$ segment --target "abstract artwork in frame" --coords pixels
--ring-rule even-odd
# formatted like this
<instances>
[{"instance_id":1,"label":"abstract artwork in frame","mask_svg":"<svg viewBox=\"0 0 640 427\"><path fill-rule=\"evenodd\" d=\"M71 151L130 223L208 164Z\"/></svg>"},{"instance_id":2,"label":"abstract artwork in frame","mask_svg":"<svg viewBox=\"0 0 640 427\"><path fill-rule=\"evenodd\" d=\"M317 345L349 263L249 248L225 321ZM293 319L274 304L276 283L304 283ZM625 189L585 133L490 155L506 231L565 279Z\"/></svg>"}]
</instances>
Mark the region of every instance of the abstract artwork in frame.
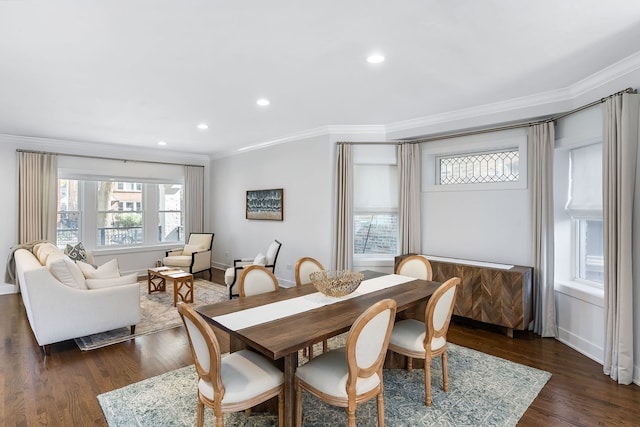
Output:
<instances>
[{"instance_id":1,"label":"abstract artwork in frame","mask_svg":"<svg viewBox=\"0 0 640 427\"><path fill-rule=\"evenodd\" d=\"M265 220L283 221L283 189L268 189L266 190L251 190L246 192L246 219Z\"/></svg>"}]
</instances>

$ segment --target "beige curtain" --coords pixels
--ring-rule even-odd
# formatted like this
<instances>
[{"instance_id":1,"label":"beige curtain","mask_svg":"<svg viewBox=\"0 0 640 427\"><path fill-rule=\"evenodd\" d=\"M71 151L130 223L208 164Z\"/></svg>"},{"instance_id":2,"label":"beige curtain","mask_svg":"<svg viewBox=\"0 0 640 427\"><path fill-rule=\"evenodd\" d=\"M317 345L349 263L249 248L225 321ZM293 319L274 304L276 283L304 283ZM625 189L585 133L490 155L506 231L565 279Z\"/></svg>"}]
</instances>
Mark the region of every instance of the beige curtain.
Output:
<instances>
[{"instance_id":1,"label":"beige curtain","mask_svg":"<svg viewBox=\"0 0 640 427\"><path fill-rule=\"evenodd\" d=\"M399 195L398 215L399 237L399 254L416 253L421 253L421 216L420 169L421 161L419 144L414 144L406 143L398 146Z\"/></svg>"},{"instance_id":2,"label":"beige curtain","mask_svg":"<svg viewBox=\"0 0 640 427\"><path fill-rule=\"evenodd\" d=\"M534 268L533 273L533 283L534 319L529 328L542 337L557 337L557 328L554 285L554 225L553 182L554 122L548 122L530 127L528 136L529 154L529 172L532 191L532 251Z\"/></svg>"},{"instance_id":3,"label":"beige curtain","mask_svg":"<svg viewBox=\"0 0 640 427\"><path fill-rule=\"evenodd\" d=\"M38 240L46 240L56 243L57 223L57 155L31 152L18 152L19 181L18 179L19 193L18 243L22 244Z\"/></svg>"},{"instance_id":4,"label":"beige curtain","mask_svg":"<svg viewBox=\"0 0 640 427\"><path fill-rule=\"evenodd\" d=\"M633 379L634 346L633 337L634 314L633 309L633 243L632 239L633 205L635 189L638 130L639 103L637 94L624 93L612 97L605 101L603 111L603 207L605 291L604 295L605 317L605 346L603 372L621 384L630 384Z\"/></svg>"},{"instance_id":5,"label":"beige curtain","mask_svg":"<svg viewBox=\"0 0 640 427\"><path fill-rule=\"evenodd\" d=\"M200 166L190 166L186 165L185 170L185 242L191 232L197 233L205 231L204 228L204 168Z\"/></svg>"},{"instance_id":6,"label":"beige curtain","mask_svg":"<svg viewBox=\"0 0 640 427\"><path fill-rule=\"evenodd\" d=\"M353 169L352 148L350 144L338 144L337 149L336 178L336 231L334 245L334 251L335 257L334 262L336 270L351 269L353 265Z\"/></svg>"}]
</instances>

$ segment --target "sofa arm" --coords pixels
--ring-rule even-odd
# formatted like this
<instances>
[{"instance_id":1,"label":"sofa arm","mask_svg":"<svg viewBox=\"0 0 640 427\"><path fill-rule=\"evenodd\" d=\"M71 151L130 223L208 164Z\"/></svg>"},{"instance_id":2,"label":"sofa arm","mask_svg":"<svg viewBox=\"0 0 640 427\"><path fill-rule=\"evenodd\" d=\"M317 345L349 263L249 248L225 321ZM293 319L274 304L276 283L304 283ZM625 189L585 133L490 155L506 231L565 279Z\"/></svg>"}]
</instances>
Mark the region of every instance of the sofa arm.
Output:
<instances>
[{"instance_id":1,"label":"sofa arm","mask_svg":"<svg viewBox=\"0 0 640 427\"><path fill-rule=\"evenodd\" d=\"M165 256L165 257L174 256L182 256L183 252L183 248L176 248L166 251Z\"/></svg>"},{"instance_id":2,"label":"sofa arm","mask_svg":"<svg viewBox=\"0 0 640 427\"><path fill-rule=\"evenodd\" d=\"M204 251L196 252L192 253L192 272L198 272L211 269L211 251L209 250Z\"/></svg>"}]
</instances>

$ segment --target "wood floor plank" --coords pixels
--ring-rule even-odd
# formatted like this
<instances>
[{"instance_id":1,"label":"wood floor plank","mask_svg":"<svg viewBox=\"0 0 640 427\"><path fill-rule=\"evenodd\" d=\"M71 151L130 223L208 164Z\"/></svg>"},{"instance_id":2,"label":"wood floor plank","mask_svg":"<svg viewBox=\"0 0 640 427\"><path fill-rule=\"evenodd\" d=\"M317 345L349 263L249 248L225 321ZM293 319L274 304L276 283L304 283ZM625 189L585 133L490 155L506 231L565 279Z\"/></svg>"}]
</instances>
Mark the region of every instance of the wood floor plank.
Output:
<instances>
[{"instance_id":1,"label":"wood floor plank","mask_svg":"<svg viewBox=\"0 0 640 427\"><path fill-rule=\"evenodd\" d=\"M0 296L0 392L0 425L26 427L36 425L59 426L83 425L105 426L106 422L96 398L98 394L113 390L193 363L186 336L182 327L172 329L89 352L81 352L72 340L53 345L51 356L44 358L32 335L19 294ZM502 329L483 324L457 320L452 323L449 336L451 342L509 360L551 372L552 377L521 419L519 426L638 426L640 418L640 386L620 386L602 373L602 366L554 339L540 338L527 332L516 332L513 339L505 336ZM228 335L216 330L223 352L229 349ZM213 281L223 283L223 271L214 270Z\"/></svg>"}]
</instances>

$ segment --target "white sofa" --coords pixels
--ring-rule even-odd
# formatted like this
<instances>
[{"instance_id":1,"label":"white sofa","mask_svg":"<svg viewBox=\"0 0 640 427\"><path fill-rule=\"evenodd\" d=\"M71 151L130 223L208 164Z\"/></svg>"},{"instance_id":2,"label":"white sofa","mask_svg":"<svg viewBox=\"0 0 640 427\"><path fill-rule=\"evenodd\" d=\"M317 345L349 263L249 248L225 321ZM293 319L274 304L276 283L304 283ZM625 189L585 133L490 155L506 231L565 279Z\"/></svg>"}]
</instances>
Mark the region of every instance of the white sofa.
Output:
<instances>
[{"instance_id":1,"label":"white sofa","mask_svg":"<svg viewBox=\"0 0 640 427\"><path fill-rule=\"evenodd\" d=\"M62 283L50 271L29 249L17 249L14 254L16 273L27 316L38 345L42 346L47 355L50 351L50 344L66 340L123 327L131 327L132 334L141 317L139 285L137 283L121 284L126 280L112 279L113 286L98 285L92 288L79 289ZM97 280L93 281L100 284L107 279Z\"/></svg>"}]
</instances>

